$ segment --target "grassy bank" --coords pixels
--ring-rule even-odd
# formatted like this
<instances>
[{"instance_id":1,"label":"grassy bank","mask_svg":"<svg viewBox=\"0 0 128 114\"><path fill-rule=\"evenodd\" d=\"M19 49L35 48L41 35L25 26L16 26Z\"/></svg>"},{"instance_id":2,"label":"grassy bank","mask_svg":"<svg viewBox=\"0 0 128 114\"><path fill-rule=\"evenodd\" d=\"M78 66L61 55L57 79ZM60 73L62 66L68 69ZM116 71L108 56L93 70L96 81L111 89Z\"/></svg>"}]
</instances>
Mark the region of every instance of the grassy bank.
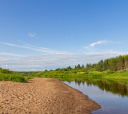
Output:
<instances>
[{"instance_id":1,"label":"grassy bank","mask_svg":"<svg viewBox=\"0 0 128 114\"><path fill-rule=\"evenodd\" d=\"M22 82L26 83L28 79L32 78L30 77L28 77L23 74L18 73L16 72L10 71L7 69L0 69L0 81L9 81L18 82Z\"/></svg>"},{"instance_id":2,"label":"grassy bank","mask_svg":"<svg viewBox=\"0 0 128 114\"><path fill-rule=\"evenodd\" d=\"M109 70L100 72L98 71L88 71L90 70L83 71L71 70L67 71L63 71L59 70L60 71L47 71L41 72L34 74L36 77L51 78L57 78L63 80L63 79L66 80L79 80L81 81L87 78L93 79L94 78L100 78L102 80L109 80L117 82L121 84L123 84L128 85L128 70L124 70L114 71Z\"/></svg>"}]
</instances>

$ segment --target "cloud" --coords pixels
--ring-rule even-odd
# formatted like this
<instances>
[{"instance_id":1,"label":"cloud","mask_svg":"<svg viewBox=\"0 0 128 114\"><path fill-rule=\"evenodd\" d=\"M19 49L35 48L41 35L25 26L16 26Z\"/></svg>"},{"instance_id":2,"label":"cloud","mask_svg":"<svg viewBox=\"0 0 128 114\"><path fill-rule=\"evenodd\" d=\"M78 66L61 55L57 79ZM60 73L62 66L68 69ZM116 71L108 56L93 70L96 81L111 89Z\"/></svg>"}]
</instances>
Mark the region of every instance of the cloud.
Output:
<instances>
[{"instance_id":1,"label":"cloud","mask_svg":"<svg viewBox=\"0 0 128 114\"><path fill-rule=\"evenodd\" d=\"M112 43L121 43L119 42L114 42L105 40L102 40L92 43L88 46L84 47L84 48L88 49L95 46L96 45L102 44L106 44L109 43L107 44Z\"/></svg>"},{"instance_id":2,"label":"cloud","mask_svg":"<svg viewBox=\"0 0 128 114\"><path fill-rule=\"evenodd\" d=\"M34 38L36 37L36 33L28 33L28 36Z\"/></svg>"},{"instance_id":3,"label":"cloud","mask_svg":"<svg viewBox=\"0 0 128 114\"><path fill-rule=\"evenodd\" d=\"M115 57L119 55L124 55L128 53L120 53L116 52L114 53L107 53L105 54L101 53L93 54L95 53L81 54L66 54L50 55L33 56L19 58L5 59L7 58L1 59L1 56L0 59L0 63L1 63L0 67L5 68L7 68L11 70L18 71L30 71L34 69L36 71L42 71L46 69L50 69L63 68L70 66L73 67L78 64L82 64L86 65L88 63L96 63L102 59L104 60L105 59L112 58L110 57Z\"/></svg>"},{"instance_id":4,"label":"cloud","mask_svg":"<svg viewBox=\"0 0 128 114\"><path fill-rule=\"evenodd\" d=\"M92 43L88 46L87 46L83 48L90 49L92 47L94 47L96 45L105 43L109 43L109 41L105 40L102 40Z\"/></svg>"},{"instance_id":5,"label":"cloud","mask_svg":"<svg viewBox=\"0 0 128 114\"><path fill-rule=\"evenodd\" d=\"M59 51L47 48L41 47L36 47L28 44L24 45L18 45L9 43L1 42L0 43L1 44L13 47L26 49L35 51L40 52L42 52L42 55L40 56L26 56L12 53L8 53L2 52L0 54L0 67L5 68L16 71L31 71L33 70L38 71L42 71L46 69L50 69L63 68L70 66L73 67L78 64L82 64L86 65L88 63L96 63L102 59L104 60L105 59L118 56L119 55L124 55L128 54L128 53L124 52L124 53L109 51L108 54L105 50L105 53L101 53L101 51L98 51L98 53L94 53L78 54L70 54L67 52L63 51ZM88 46L88 48L93 47L96 45L98 45L104 43L113 43L115 42L110 42L105 40L101 40L103 41L100 41L93 43Z\"/></svg>"},{"instance_id":6,"label":"cloud","mask_svg":"<svg viewBox=\"0 0 128 114\"><path fill-rule=\"evenodd\" d=\"M89 47L93 47L98 44L109 43L109 42L105 40L101 40L96 42L95 42L89 45Z\"/></svg>"},{"instance_id":7,"label":"cloud","mask_svg":"<svg viewBox=\"0 0 128 114\"><path fill-rule=\"evenodd\" d=\"M22 57L27 57L24 55L16 54L12 53L0 52L0 55L5 56L3 55L7 56L11 56Z\"/></svg>"},{"instance_id":8,"label":"cloud","mask_svg":"<svg viewBox=\"0 0 128 114\"><path fill-rule=\"evenodd\" d=\"M2 44L15 47L19 47L19 46L14 44L8 43L0 42Z\"/></svg>"},{"instance_id":9,"label":"cloud","mask_svg":"<svg viewBox=\"0 0 128 114\"><path fill-rule=\"evenodd\" d=\"M65 54L69 53L65 51L60 51L49 49L50 48L38 47L33 46L26 44L28 45L19 45L8 43L0 42L2 44L14 47L23 48L35 51L40 52L42 52L46 54Z\"/></svg>"}]
</instances>

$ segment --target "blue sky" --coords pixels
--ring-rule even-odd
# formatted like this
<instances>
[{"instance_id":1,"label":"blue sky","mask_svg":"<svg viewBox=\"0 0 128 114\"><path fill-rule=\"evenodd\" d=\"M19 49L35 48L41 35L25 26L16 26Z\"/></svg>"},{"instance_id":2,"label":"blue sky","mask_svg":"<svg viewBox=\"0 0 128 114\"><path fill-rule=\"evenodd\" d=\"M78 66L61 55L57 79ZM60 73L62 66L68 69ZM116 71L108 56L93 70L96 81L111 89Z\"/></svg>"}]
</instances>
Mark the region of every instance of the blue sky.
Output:
<instances>
[{"instance_id":1,"label":"blue sky","mask_svg":"<svg viewBox=\"0 0 128 114\"><path fill-rule=\"evenodd\" d=\"M128 53L128 47L127 49L128 39L128 4L128 0L17 0L0 0L0 67L18 71L35 70L54 69L60 67L75 66L73 65L78 64L95 63L102 59L113 57L120 55L124 55Z\"/></svg>"}]
</instances>

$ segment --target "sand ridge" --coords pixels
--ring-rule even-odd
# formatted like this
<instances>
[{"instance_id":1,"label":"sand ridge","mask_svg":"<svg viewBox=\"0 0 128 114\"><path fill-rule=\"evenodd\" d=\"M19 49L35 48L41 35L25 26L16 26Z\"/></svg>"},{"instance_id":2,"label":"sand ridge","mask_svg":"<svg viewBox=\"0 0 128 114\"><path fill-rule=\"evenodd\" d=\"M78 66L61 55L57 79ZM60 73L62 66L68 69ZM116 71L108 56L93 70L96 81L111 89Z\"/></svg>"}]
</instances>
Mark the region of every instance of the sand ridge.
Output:
<instances>
[{"instance_id":1,"label":"sand ridge","mask_svg":"<svg viewBox=\"0 0 128 114\"><path fill-rule=\"evenodd\" d=\"M0 81L0 114L27 114L25 113L32 114L87 114L91 113L92 110L95 110L100 108L100 106L90 99L89 100L88 96L84 95L80 92L59 81L58 79L48 78L35 78L31 80L30 79L29 83L21 83L6 81Z\"/></svg>"}]
</instances>

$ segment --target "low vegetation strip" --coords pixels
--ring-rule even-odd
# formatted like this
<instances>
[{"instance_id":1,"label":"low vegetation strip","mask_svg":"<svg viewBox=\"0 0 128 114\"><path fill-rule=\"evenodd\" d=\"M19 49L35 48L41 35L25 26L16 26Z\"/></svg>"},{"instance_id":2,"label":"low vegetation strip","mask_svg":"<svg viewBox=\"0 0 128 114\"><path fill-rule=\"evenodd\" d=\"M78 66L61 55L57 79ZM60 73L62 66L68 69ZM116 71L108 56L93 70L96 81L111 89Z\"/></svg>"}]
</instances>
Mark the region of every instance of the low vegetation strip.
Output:
<instances>
[{"instance_id":1,"label":"low vegetation strip","mask_svg":"<svg viewBox=\"0 0 128 114\"><path fill-rule=\"evenodd\" d=\"M4 69L0 68L0 81L7 81L20 82L25 82L23 83L27 82L27 81L30 77L23 76L25 75L23 74L18 73L11 71L7 70L9 69Z\"/></svg>"},{"instance_id":2,"label":"low vegetation strip","mask_svg":"<svg viewBox=\"0 0 128 114\"><path fill-rule=\"evenodd\" d=\"M76 67L72 68L70 66L66 68L58 68L54 70L49 70L48 72L47 68L45 71L41 72L31 72L31 76L41 77L46 78L58 78L62 80L64 79L71 80L77 80L81 78L81 80L88 77L93 78L101 78L101 80L103 79L115 81L121 84L123 84L128 85L128 55L122 56L121 55L115 58L112 58L104 60L104 61L102 60L95 64L86 64L86 68L84 65L85 64L81 65L79 64L74 66Z\"/></svg>"}]
</instances>

